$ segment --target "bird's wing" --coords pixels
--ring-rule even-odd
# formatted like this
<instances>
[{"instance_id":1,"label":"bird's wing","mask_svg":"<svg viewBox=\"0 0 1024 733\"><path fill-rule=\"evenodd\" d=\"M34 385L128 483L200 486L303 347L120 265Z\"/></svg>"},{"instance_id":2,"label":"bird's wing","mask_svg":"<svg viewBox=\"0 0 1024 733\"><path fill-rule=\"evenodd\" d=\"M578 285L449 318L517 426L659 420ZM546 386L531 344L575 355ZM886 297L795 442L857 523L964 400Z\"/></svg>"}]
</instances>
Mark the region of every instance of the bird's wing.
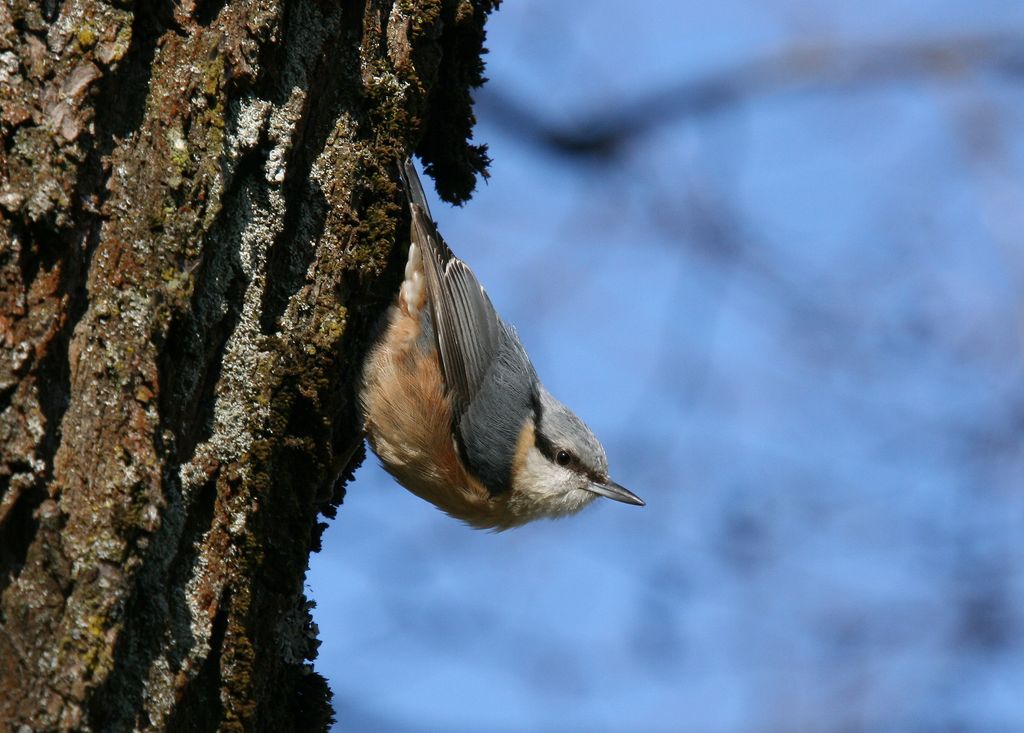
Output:
<instances>
[{"instance_id":1,"label":"bird's wing","mask_svg":"<svg viewBox=\"0 0 1024 733\"><path fill-rule=\"evenodd\" d=\"M412 216L411 238L421 254L443 373L453 399L457 422L479 391L497 351L501 329L499 318L489 298L470 268L453 254L439 234L431 217L420 181L411 160L405 160L402 172Z\"/></svg>"}]
</instances>

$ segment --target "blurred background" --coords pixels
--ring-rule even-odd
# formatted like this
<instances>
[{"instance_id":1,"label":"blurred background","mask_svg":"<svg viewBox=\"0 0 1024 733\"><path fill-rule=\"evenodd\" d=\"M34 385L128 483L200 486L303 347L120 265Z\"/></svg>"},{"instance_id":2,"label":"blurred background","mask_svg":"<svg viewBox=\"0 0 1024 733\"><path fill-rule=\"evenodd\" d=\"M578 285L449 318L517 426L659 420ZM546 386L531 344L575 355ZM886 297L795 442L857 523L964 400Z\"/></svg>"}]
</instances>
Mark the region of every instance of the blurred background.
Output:
<instances>
[{"instance_id":1,"label":"blurred background","mask_svg":"<svg viewBox=\"0 0 1024 733\"><path fill-rule=\"evenodd\" d=\"M599 500L580 516L496 535L471 531L402 490L368 458L311 565L308 582L323 643L315 666L331 680L341 731L798 733L1015 733L1024 730L1024 8L1020 0L936 0L647 2L518 0L504 4L489 22L489 84L479 93L477 140L491 146L492 178L462 210L434 203L434 214L454 251L474 268L502 315L516 325L548 387L582 416L604 440L615 478L648 500L644 509Z\"/></svg>"}]
</instances>

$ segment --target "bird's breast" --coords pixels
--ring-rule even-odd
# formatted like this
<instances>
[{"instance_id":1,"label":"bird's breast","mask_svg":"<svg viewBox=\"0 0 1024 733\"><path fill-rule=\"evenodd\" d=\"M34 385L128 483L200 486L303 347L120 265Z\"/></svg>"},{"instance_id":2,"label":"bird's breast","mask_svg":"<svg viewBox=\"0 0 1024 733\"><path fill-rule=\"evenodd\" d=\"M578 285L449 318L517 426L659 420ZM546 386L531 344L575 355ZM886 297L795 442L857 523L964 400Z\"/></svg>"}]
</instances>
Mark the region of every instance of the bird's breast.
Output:
<instances>
[{"instance_id":1,"label":"bird's breast","mask_svg":"<svg viewBox=\"0 0 1024 733\"><path fill-rule=\"evenodd\" d=\"M451 515L478 527L491 527L498 523L494 513L499 510L482 484L466 471L456 449L452 433L453 412L441 372L438 354L432 339L423 338L422 310L406 308L402 297L389 309L387 328L365 363L360 396L369 442L384 466L405 488Z\"/></svg>"}]
</instances>

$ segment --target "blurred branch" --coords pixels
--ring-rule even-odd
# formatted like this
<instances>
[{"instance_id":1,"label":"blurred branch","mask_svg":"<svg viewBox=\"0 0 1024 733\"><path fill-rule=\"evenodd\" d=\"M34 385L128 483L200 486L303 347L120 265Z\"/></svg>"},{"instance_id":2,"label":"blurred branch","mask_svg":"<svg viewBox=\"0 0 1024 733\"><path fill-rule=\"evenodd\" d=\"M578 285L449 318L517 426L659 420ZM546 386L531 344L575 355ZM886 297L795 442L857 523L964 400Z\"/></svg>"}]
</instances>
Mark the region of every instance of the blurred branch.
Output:
<instances>
[{"instance_id":1,"label":"blurred branch","mask_svg":"<svg viewBox=\"0 0 1024 733\"><path fill-rule=\"evenodd\" d=\"M788 92L824 93L857 86L954 79L980 72L1016 80L1024 78L1024 40L1020 34L988 34L919 42L875 43L861 47L820 44L788 49L780 53L745 62L708 78L686 81L642 95L563 126L541 119L532 109L489 85L477 92L478 113L515 132L518 137L563 156L607 159L616 156L624 145L658 127L680 119L703 117L726 111L757 98Z\"/></svg>"}]
</instances>

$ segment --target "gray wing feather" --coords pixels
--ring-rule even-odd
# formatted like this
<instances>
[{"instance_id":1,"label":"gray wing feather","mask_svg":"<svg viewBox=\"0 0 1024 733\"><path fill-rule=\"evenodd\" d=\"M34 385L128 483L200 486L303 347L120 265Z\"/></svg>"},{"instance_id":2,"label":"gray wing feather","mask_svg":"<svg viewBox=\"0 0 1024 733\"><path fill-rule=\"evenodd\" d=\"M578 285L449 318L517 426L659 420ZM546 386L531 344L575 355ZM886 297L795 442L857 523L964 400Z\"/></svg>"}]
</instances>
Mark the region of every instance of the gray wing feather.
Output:
<instances>
[{"instance_id":1,"label":"gray wing feather","mask_svg":"<svg viewBox=\"0 0 1024 733\"><path fill-rule=\"evenodd\" d=\"M419 247L423 261L431 308L444 377L454 399L458 421L479 391L497 350L500 331L500 320L489 298L469 267L451 252L434 226L420 181L411 160L406 160L402 170L412 214L412 240Z\"/></svg>"}]
</instances>

